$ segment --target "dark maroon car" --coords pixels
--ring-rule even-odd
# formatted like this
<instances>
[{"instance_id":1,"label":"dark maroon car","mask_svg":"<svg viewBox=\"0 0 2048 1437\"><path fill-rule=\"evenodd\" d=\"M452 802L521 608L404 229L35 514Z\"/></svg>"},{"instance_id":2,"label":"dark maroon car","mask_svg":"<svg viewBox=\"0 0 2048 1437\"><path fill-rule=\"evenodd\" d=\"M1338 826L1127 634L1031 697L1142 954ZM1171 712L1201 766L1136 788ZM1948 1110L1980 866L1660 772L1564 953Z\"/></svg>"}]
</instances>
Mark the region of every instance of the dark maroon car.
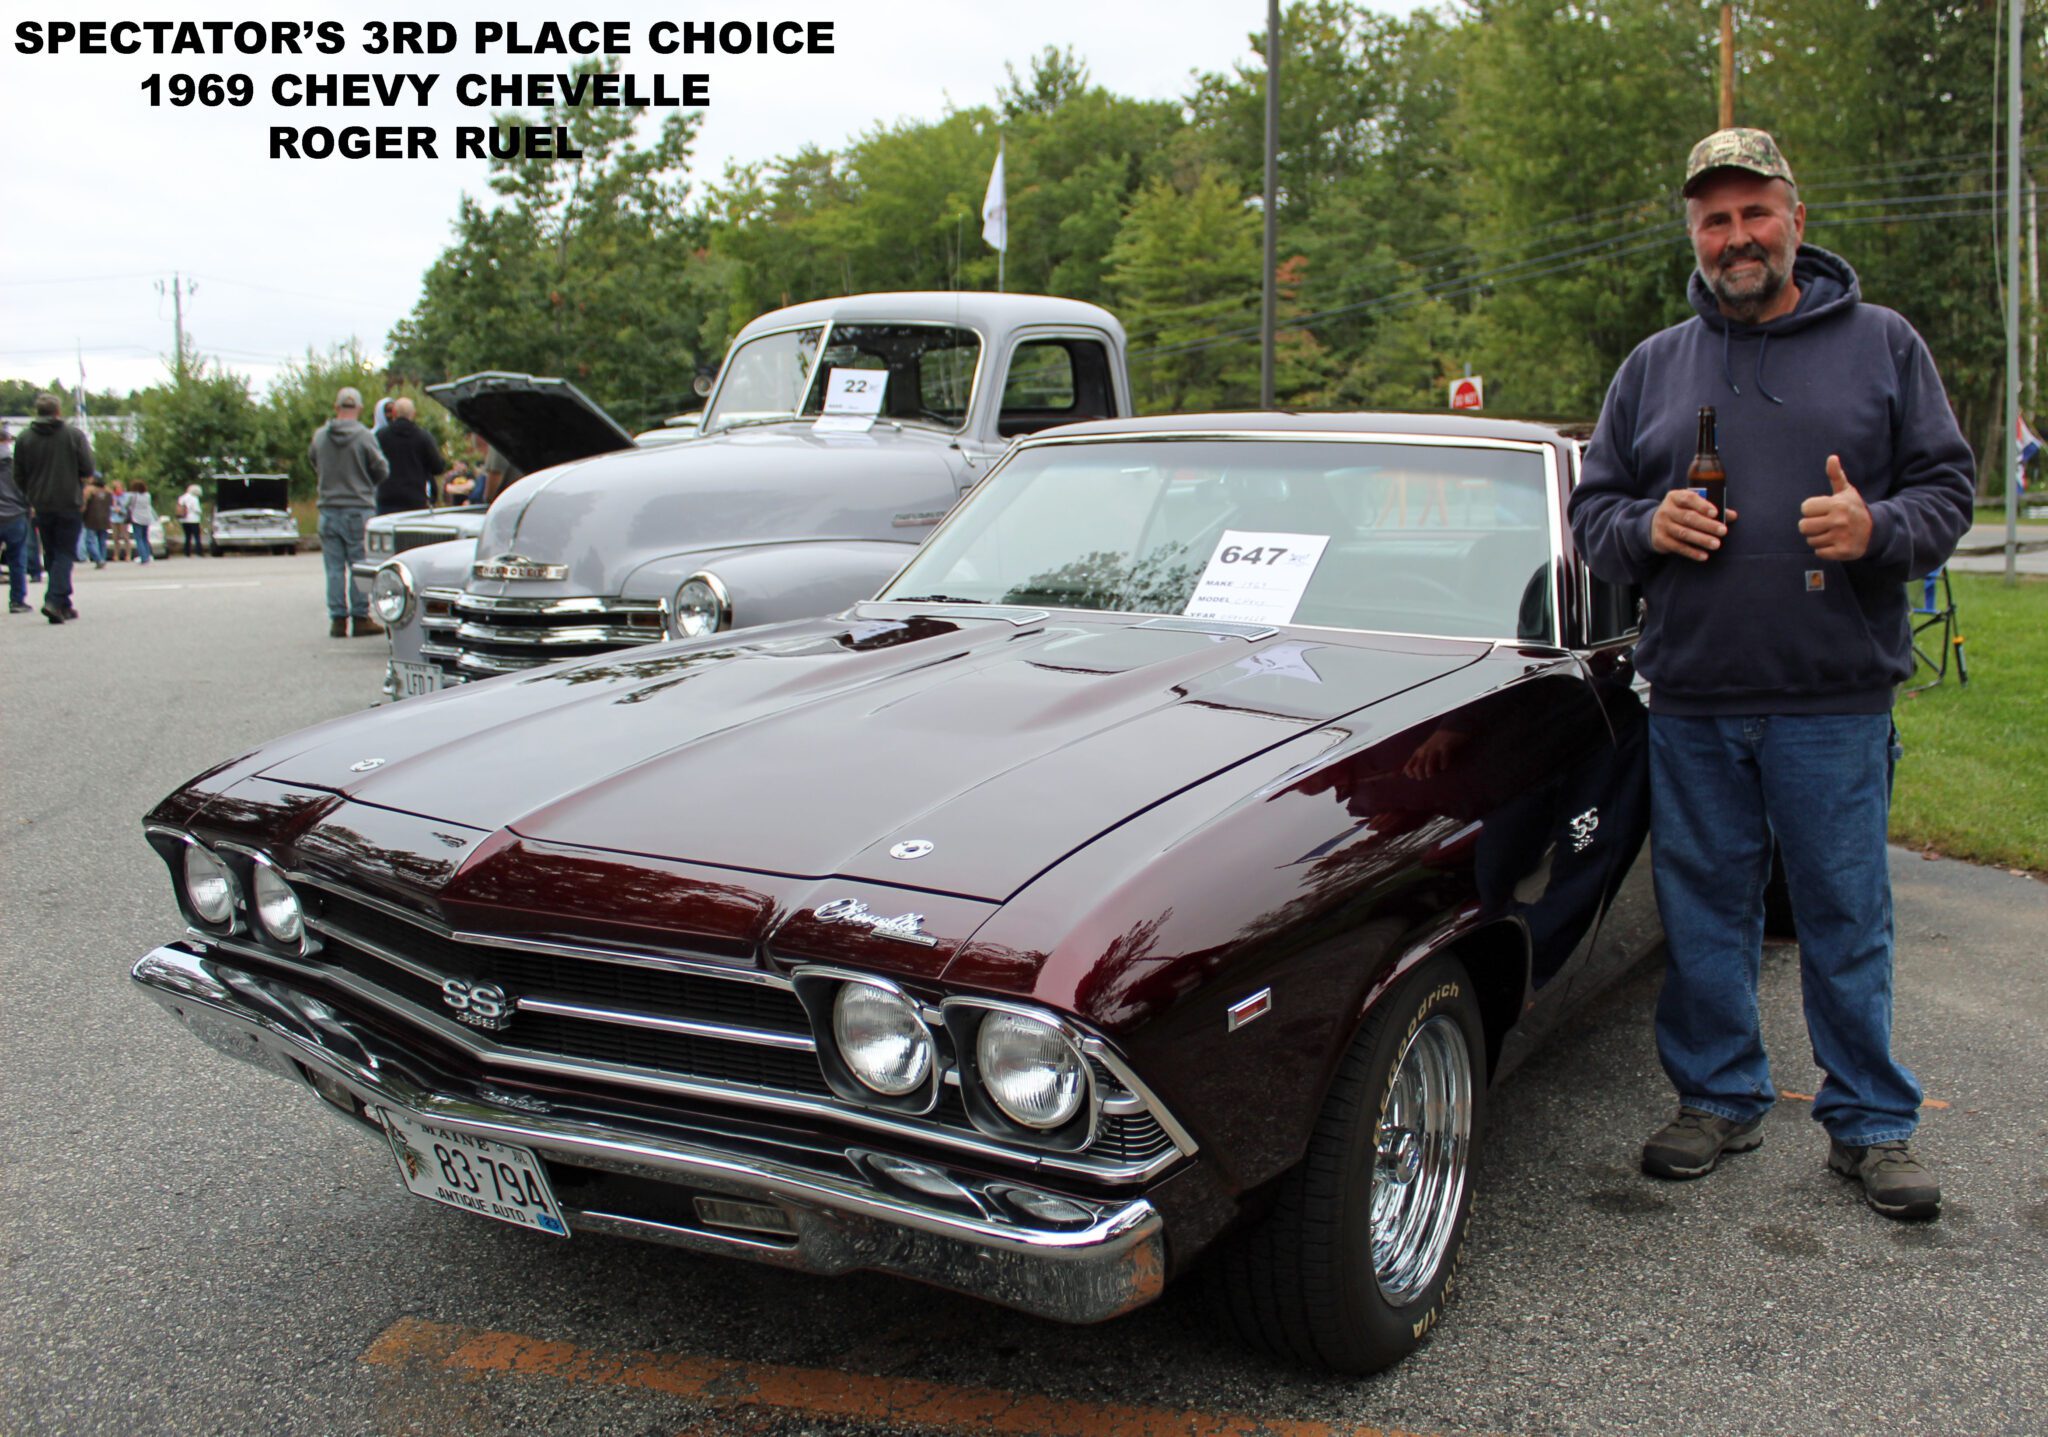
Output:
<instances>
[{"instance_id":1,"label":"dark maroon car","mask_svg":"<svg viewBox=\"0 0 2048 1437\"><path fill-rule=\"evenodd\" d=\"M1143 1304L1203 1255L1245 1335L1310 1363L1364 1372L1408 1352L1437 1321L1464 1236L1484 1094L1565 1011L1659 939L1637 863L1646 824L1643 709L1633 683L1634 596L1593 579L1572 552L1562 513L1578 454L1554 429L1465 417L1222 415L1075 425L1019 444L875 600L838 615L535 669L290 735L196 778L148 815L147 834L169 865L188 930L138 963L135 979L209 1043L298 1081L392 1148L402 1182L422 1196L555 1236L604 1232L819 1272L885 1270L1066 1321L1099 1321Z\"/></svg>"}]
</instances>

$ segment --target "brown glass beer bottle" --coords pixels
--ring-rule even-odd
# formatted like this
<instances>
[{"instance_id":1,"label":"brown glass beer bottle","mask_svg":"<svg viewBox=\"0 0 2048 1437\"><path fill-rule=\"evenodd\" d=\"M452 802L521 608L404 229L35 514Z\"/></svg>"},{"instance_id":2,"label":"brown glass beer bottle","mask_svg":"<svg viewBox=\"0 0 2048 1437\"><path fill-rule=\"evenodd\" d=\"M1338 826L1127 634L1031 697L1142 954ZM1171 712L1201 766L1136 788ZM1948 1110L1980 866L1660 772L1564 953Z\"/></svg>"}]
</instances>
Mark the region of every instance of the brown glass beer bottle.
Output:
<instances>
[{"instance_id":1,"label":"brown glass beer bottle","mask_svg":"<svg viewBox=\"0 0 2048 1437\"><path fill-rule=\"evenodd\" d=\"M1717 448L1716 411L1711 405L1699 408L1697 450L1689 468L1687 482L1690 488L1713 505L1716 519L1726 523L1726 474Z\"/></svg>"}]
</instances>

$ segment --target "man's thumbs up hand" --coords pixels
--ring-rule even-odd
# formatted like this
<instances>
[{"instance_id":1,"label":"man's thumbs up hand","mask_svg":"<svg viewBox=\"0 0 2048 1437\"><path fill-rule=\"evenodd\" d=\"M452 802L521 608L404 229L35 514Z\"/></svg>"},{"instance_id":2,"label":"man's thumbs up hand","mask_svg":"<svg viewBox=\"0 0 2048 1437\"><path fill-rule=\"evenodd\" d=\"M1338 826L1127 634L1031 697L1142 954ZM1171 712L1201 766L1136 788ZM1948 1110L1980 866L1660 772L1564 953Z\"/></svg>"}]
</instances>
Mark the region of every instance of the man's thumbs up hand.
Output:
<instances>
[{"instance_id":1,"label":"man's thumbs up hand","mask_svg":"<svg viewBox=\"0 0 2048 1437\"><path fill-rule=\"evenodd\" d=\"M1799 529L1816 556L1825 559L1849 561L1861 558L1868 550L1872 529L1870 513L1856 488L1850 483L1837 455L1830 455L1826 464L1831 492L1825 496L1808 498L1802 503Z\"/></svg>"}]
</instances>

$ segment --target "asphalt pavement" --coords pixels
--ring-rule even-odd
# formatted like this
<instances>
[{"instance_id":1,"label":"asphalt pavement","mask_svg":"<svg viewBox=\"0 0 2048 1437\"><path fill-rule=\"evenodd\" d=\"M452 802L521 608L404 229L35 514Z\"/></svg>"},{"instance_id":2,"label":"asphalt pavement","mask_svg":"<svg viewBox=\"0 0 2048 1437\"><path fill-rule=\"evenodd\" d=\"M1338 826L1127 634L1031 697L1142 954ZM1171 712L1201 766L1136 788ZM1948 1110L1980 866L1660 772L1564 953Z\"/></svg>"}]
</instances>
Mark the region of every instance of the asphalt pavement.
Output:
<instances>
[{"instance_id":1,"label":"asphalt pavement","mask_svg":"<svg viewBox=\"0 0 2048 1437\"><path fill-rule=\"evenodd\" d=\"M817 1279L622 1242L533 1236L432 1205L402 1192L389 1154L288 1084L206 1050L131 987L128 965L179 928L163 866L141 840L140 814L186 777L273 735L377 700L382 642L327 638L318 555L168 561L80 573L77 625L22 614L0 622L0 1055L0 1433L1289 1433L2048 1433L2048 888L2033 879L1894 850L1899 1046L1931 1096L1919 1142L1946 1182L1946 1216L1926 1227L1884 1221L1823 1167L1824 1140L1796 1095L1772 1112L1763 1147L1695 1184L1659 1184L1635 1172L1636 1146L1670 1106L1648 1030L1658 976L1646 967L1591 1004L1495 1097L1478 1155L1479 1202L1456 1301L1426 1347L1396 1370L1365 1382L1316 1378L1240 1350L1208 1314L1200 1280L1181 1281L1156 1306L1100 1328L1069 1329L888 1278ZM1788 1094L1813 1093L1793 948L1770 949L1762 982L1766 1033Z\"/></svg>"}]
</instances>

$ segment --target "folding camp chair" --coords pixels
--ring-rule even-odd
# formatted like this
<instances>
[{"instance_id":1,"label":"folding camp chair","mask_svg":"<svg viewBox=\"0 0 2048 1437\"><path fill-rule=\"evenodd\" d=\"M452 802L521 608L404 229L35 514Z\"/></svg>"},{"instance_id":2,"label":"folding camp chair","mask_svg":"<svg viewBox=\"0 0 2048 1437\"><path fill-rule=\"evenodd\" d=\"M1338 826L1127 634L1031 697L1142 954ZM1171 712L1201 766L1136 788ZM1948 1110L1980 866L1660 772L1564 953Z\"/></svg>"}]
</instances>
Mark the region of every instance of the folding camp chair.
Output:
<instances>
[{"instance_id":1,"label":"folding camp chair","mask_svg":"<svg viewBox=\"0 0 2048 1437\"><path fill-rule=\"evenodd\" d=\"M1908 581L1910 591L1915 583L1919 586L1919 602L1909 604L1912 643L1916 661L1915 678L1924 670L1932 676L1906 687L1905 692L1914 693L1946 682L1951 651L1959 686L1968 686L1967 662L1948 570L1944 565L1918 581Z\"/></svg>"}]
</instances>

